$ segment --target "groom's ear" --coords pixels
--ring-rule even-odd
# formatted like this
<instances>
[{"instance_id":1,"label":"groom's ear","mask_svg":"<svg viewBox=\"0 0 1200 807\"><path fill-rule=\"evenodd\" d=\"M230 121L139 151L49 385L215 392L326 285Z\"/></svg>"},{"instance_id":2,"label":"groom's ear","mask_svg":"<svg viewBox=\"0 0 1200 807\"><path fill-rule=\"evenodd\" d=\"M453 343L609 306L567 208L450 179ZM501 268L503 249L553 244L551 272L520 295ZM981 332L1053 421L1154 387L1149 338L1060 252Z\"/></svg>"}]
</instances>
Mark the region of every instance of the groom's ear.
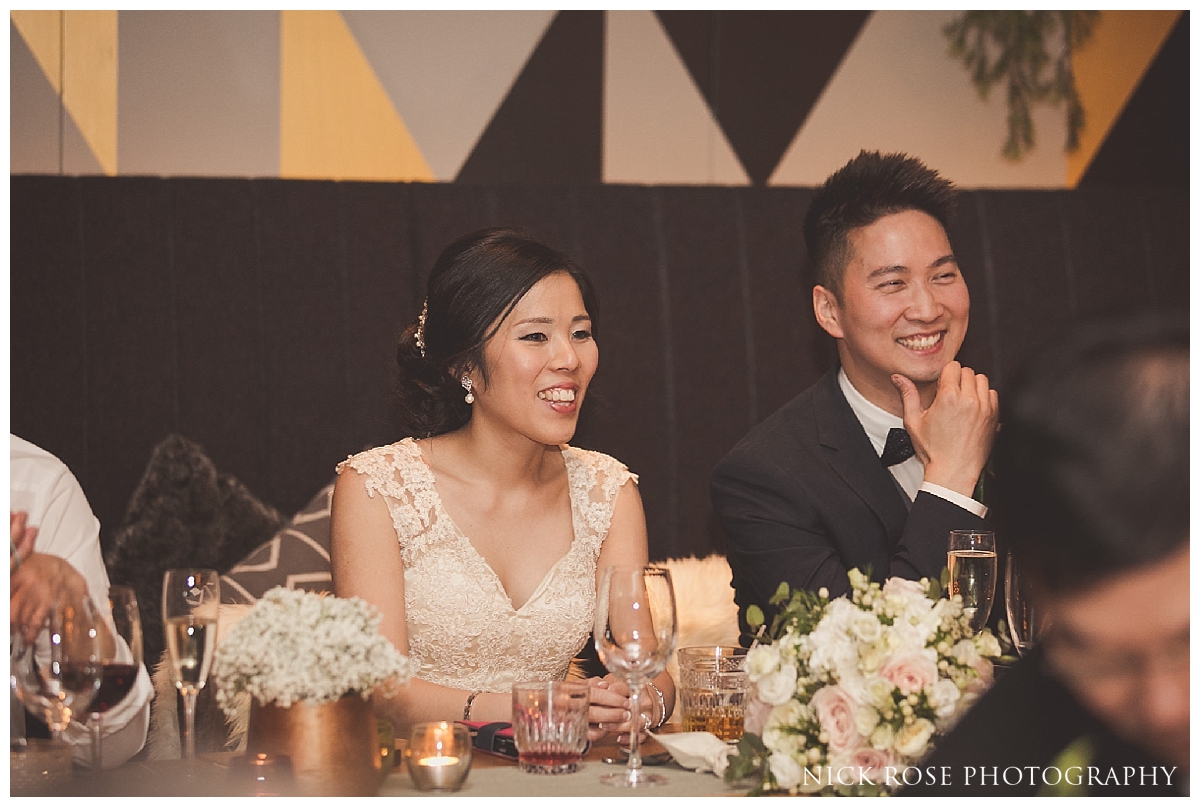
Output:
<instances>
[{"instance_id":1,"label":"groom's ear","mask_svg":"<svg viewBox=\"0 0 1200 807\"><path fill-rule=\"evenodd\" d=\"M814 315L820 327L832 336L839 339L845 337L840 322L840 309L836 296L833 291L825 287L818 285L813 287L813 301Z\"/></svg>"}]
</instances>

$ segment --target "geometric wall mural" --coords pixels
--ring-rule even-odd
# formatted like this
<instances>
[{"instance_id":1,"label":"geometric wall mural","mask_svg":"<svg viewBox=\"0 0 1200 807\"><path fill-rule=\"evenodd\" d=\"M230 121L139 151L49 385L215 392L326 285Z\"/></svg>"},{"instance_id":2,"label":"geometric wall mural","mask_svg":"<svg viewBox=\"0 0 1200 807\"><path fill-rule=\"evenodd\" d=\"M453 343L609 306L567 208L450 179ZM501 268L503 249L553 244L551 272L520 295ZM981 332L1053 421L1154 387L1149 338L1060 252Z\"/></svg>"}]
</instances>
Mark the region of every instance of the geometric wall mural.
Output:
<instances>
[{"instance_id":1,"label":"geometric wall mural","mask_svg":"<svg viewBox=\"0 0 1200 807\"><path fill-rule=\"evenodd\" d=\"M480 183L590 183L812 186L862 148L913 152L965 188L1063 188L1103 180L1181 182L1187 172L1189 11L1102 11L1093 41L1076 54L1078 85L1088 116L1078 152L1066 154L1064 109L1035 107L1036 147L1018 162L1001 157L1007 114L1002 88L981 99L961 62L949 55L943 28L956 11L518 11L10 11L10 173L255 177Z\"/></svg>"}]
</instances>

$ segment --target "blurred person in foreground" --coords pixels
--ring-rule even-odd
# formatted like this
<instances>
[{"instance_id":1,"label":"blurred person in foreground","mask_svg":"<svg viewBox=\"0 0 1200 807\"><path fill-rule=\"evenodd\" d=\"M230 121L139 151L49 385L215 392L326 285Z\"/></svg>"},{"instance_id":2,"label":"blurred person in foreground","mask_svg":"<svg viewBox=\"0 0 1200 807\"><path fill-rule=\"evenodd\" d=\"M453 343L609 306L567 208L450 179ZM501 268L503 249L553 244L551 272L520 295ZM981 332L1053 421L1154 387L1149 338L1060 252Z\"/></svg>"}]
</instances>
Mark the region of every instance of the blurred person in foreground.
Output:
<instances>
[{"instance_id":1,"label":"blurred person in foreground","mask_svg":"<svg viewBox=\"0 0 1200 807\"><path fill-rule=\"evenodd\" d=\"M86 595L107 617L109 578L102 559L99 524L77 479L63 462L45 450L10 433L10 637L19 631L27 641L33 641L58 601ZM153 688L143 664L131 692L104 715L102 739L104 768L119 766L139 752L146 741ZM75 746L74 755L78 763L91 764L91 734L85 726L73 720L64 733L65 740ZM27 724L29 735L48 736L45 727L31 721Z\"/></svg>"},{"instance_id":2,"label":"blurred person in foreground","mask_svg":"<svg viewBox=\"0 0 1200 807\"><path fill-rule=\"evenodd\" d=\"M1080 333L1030 366L1020 384L1007 395L996 445L995 514L1020 564L1033 575L1033 605L1046 616L1045 629L1034 648L983 697L919 767L932 774L903 792L924 795L1086 795L1182 795L1188 793L1190 713L1189 706L1189 335L1186 320L1152 317L1101 324Z\"/></svg>"}]
</instances>

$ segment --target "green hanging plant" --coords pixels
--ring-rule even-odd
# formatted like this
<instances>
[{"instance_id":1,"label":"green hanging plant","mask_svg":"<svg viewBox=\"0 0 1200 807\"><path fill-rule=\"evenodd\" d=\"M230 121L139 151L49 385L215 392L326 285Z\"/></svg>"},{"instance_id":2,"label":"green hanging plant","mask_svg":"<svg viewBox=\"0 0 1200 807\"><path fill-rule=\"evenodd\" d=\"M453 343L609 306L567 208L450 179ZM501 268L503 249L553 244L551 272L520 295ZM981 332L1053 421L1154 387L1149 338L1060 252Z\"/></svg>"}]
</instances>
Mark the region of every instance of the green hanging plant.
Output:
<instances>
[{"instance_id":1,"label":"green hanging plant","mask_svg":"<svg viewBox=\"0 0 1200 807\"><path fill-rule=\"evenodd\" d=\"M1080 132L1084 123L1084 111L1076 89L1071 59L1072 52L1087 42L1099 17L1099 11L968 11L942 29L950 42L950 55L962 58L981 97L986 98L993 85L1002 81L1007 84L1008 134L1002 152L1006 158L1017 160L1034 146L1034 127L1030 112L1032 105L1039 103L1066 104L1067 132L1066 151L1078 149Z\"/></svg>"}]
</instances>

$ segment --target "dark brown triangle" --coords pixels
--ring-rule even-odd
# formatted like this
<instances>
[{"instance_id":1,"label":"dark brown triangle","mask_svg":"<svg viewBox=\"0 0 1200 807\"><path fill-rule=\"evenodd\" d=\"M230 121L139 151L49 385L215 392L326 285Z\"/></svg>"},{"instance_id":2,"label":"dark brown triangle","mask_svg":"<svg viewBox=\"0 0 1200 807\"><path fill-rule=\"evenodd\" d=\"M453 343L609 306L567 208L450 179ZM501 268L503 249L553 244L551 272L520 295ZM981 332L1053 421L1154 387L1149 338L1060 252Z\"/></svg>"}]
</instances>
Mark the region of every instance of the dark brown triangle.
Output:
<instances>
[{"instance_id":1,"label":"dark brown triangle","mask_svg":"<svg viewBox=\"0 0 1200 807\"><path fill-rule=\"evenodd\" d=\"M1184 10L1119 117L1113 125L1080 181L1080 189L1110 185L1134 185L1157 184L1188 187L1190 173L1190 13ZM1057 144L1047 143L1043 147L1057 148Z\"/></svg>"},{"instance_id":2,"label":"dark brown triangle","mask_svg":"<svg viewBox=\"0 0 1200 807\"><path fill-rule=\"evenodd\" d=\"M659 19L754 184L765 185L871 12L868 11L657 11Z\"/></svg>"},{"instance_id":3,"label":"dark brown triangle","mask_svg":"<svg viewBox=\"0 0 1200 807\"><path fill-rule=\"evenodd\" d=\"M469 183L514 182L553 183L576 182L596 183L601 181L602 150L604 11L560 11L555 18L459 172L456 181Z\"/></svg>"}]
</instances>

